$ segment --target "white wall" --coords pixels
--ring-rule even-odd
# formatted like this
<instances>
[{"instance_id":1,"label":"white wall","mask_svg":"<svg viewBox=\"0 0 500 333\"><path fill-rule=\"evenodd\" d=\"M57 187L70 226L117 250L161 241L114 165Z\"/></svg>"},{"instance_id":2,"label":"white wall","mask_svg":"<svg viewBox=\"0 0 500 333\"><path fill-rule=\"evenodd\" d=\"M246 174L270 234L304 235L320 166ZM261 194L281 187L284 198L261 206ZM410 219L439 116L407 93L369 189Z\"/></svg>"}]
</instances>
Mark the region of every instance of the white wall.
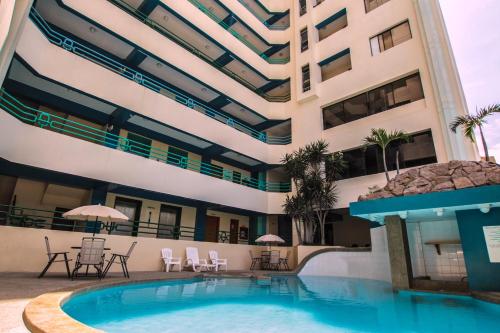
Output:
<instances>
[{"instance_id":1,"label":"white wall","mask_svg":"<svg viewBox=\"0 0 500 333\"><path fill-rule=\"evenodd\" d=\"M266 247L256 246L175 240L111 235L98 235L107 239L105 246L111 248L111 251L106 251L106 258L110 259L110 253L126 253L132 242L137 241L138 243L128 263L129 271L162 271L161 249L165 247L171 248L175 257L185 258L185 248L191 246L198 247L200 258L208 258L208 250L217 250L220 258L228 258L228 270L248 270L251 263L249 251L258 253ZM0 226L0 272L41 272L48 260L45 247L44 236L49 236L52 252L70 251L69 257L74 260L79 250L72 250L70 246L80 246L82 237L92 236L91 234L53 230ZM48 272L65 272L64 263L55 263ZM114 265L113 271L120 271L120 265ZM288 248L281 248L283 257ZM74 261L70 263L71 270L74 265ZM293 258L289 261L294 263Z\"/></svg>"},{"instance_id":2,"label":"white wall","mask_svg":"<svg viewBox=\"0 0 500 333\"><path fill-rule=\"evenodd\" d=\"M386 227L371 228L372 249L371 252L338 252L340 251L322 253L310 259L299 273L299 276L327 276L348 277L381 280L391 282L391 274L388 250L387 246Z\"/></svg>"},{"instance_id":3,"label":"white wall","mask_svg":"<svg viewBox=\"0 0 500 333\"><path fill-rule=\"evenodd\" d=\"M429 276L433 280L459 280L467 275L463 256L463 252L460 244L456 244L440 245L441 251L441 255L438 254L434 245L425 244L425 242L438 240L443 241L456 240L460 240L460 237L456 220L444 220L440 221L412 222L407 224L408 239L412 265L413 275L415 277Z\"/></svg>"}]
</instances>

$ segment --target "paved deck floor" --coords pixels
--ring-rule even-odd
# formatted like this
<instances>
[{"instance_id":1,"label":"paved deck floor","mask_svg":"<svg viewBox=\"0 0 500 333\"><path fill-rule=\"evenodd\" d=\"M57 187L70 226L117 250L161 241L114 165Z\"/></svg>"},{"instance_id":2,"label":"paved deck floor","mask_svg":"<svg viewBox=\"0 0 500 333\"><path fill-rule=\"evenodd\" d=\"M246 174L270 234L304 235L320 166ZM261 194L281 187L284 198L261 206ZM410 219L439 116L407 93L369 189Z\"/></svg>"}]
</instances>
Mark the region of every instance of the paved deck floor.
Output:
<instances>
[{"instance_id":1,"label":"paved deck floor","mask_svg":"<svg viewBox=\"0 0 500 333\"><path fill-rule=\"evenodd\" d=\"M126 279L120 274L109 273L107 277L100 281L95 278L82 278L72 281L63 274L48 274L42 279L37 278L37 273L0 273L0 332L5 333L24 333L29 332L23 323L22 316L25 307L31 299L48 292L63 290L74 289L90 286L103 285L116 282L140 280L175 279L189 278L201 274L192 272L130 272L131 277L130 280ZM257 275L261 273L255 271L249 272L239 271L228 272L229 275L242 276Z\"/></svg>"}]
</instances>

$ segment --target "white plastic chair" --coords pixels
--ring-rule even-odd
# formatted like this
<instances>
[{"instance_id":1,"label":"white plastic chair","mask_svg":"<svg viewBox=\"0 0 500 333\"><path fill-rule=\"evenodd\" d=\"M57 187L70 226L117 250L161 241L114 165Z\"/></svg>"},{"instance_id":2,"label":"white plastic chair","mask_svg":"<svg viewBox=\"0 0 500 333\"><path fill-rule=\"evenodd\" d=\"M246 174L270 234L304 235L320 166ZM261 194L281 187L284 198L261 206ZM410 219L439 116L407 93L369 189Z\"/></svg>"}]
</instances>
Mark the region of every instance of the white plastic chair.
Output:
<instances>
[{"instance_id":1,"label":"white plastic chair","mask_svg":"<svg viewBox=\"0 0 500 333\"><path fill-rule=\"evenodd\" d=\"M163 248L161 251L162 257L163 262L164 260L165 270L166 272L170 272L170 268L171 264L173 266L177 265L179 268L179 273L182 269L182 267L181 258L176 257L174 258L173 256L172 249L168 248Z\"/></svg>"},{"instance_id":2,"label":"white plastic chair","mask_svg":"<svg viewBox=\"0 0 500 333\"><path fill-rule=\"evenodd\" d=\"M205 259L201 259L199 258L198 249L194 247L186 247L186 258L187 258L184 265L186 267L192 267L193 271L197 272L201 272L203 270L208 270L215 267L215 265L211 264L210 266Z\"/></svg>"},{"instance_id":3,"label":"white plastic chair","mask_svg":"<svg viewBox=\"0 0 500 333\"><path fill-rule=\"evenodd\" d=\"M214 250L210 250L209 252L209 256L212 264L215 265L215 271L218 271L219 267L224 267L225 271L227 271L227 259L219 259L218 256L218 252Z\"/></svg>"}]
</instances>

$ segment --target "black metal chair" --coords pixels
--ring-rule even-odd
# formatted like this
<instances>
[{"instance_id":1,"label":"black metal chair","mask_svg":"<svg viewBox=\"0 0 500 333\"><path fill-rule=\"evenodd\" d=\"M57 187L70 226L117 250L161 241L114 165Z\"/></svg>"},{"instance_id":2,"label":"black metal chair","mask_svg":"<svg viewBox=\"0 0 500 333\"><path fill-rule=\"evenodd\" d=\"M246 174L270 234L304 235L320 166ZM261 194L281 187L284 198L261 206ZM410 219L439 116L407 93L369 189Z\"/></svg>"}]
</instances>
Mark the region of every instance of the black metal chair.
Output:
<instances>
[{"instance_id":1,"label":"black metal chair","mask_svg":"<svg viewBox=\"0 0 500 333\"><path fill-rule=\"evenodd\" d=\"M82 266L87 266L87 273L89 267L92 266L97 270L97 276L100 280L103 276L104 256L104 252L105 238L85 237L82 240L82 244L80 252L77 257L73 271L71 277L73 279L78 276L78 271Z\"/></svg>"},{"instance_id":2,"label":"black metal chair","mask_svg":"<svg viewBox=\"0 0 500 333\"><path fill-rule=\"evenodd\" d=\"M280 258L280 263L279 265L280 267L283 266L285 270L290 270L290 268L288 264L288 261L292 251L288 250L285 258Z\"/></svg>"},{"instance_id":3,"label":"black metal chair","mask_svg":"<svg viewBox=\"0 0 500 333\"><path fill-rule=\"evenodd\" d=\"M68 252L51 252L48 236L45 236L45 240L47 252L48 259L49 259L47 264L43 270L38 277L38 278L42 278L54 262L65 262L67 274L69 279L71 277L69 265L69 261L71 261L72 260L67 257ZM56 260L59 255L62 255L63 259L60 260Z\"/></svg>"},{"instance_id":4,"label":"black metal chair","mask_svg":"<svg viewBox=\"0 0 500 333\"><path fill-rule=\"evenodd\" d=\"M249 250L249 254L251 259L251 263L250 270L254 270L256 266L260 268L261 262L261 258L259 257L255 257L252 251L253 250Z\"/></svg>"},{"instance_id":5,"label":"black metal chair","mask_svg":"<svg viewBox=\"0 0 500 333\"><path fill-rule=\"evenodd\" d=\"M126 254L122 254L112 253L111 259L109 260L103 273L103 278L105 277L112 265L116 263L116 264L120 263L121 264L123 273L126 278L130 278L127 265L128 258L129 259L134 248L138 241L134 241L131 245L129 249ZM119 258L120 262L115 262L116 258Z\"/></svg>"}]
</instances>

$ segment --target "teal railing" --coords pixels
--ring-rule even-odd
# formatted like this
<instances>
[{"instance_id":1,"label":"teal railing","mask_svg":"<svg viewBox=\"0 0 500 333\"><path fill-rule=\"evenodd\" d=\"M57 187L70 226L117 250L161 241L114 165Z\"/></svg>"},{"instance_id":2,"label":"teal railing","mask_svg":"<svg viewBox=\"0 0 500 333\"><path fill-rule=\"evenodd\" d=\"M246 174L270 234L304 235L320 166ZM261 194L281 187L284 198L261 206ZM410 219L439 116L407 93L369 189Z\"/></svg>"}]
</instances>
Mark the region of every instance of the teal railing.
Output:
<instances>
[{"instance_id":1,"label":"teal railing","mask_svg":"<svg viewBox=\"0 0 500 333\"><path fill-rule=\"evenodd\" d=\"M291 136L281 137L270 137L264 132L258 131L200 102L189 97L153 78L139 72L86 46L67 37L51 28L43 18L39 14L33 7L30 12L30 17L50 42L86 59L104 67L122 76L154 91L172 99L177 102L206 115L216 120L234 128L258 140L271 144L287 144L291 142Z\"/></svg>"},{"instance_id":2,"label":"teal railing","mask_svg":"<svg viewBox=\"0 0 500 333\"><path fill-rule=\"evenodd\" d=\"M122 0L107 0L109 1L138 19L160 33L164 35L192 53L196 55L241 83L251 90L256 92L263 97L267 100L273 102L281 102L289 100L289 96L274 96L264 93L259 93L257 92L258 88L238 74L223 66L218 65L215 61L216 60L209 55L188 42L181 37L150 18L143 13Z\"/></svg>"},{"instance_id":3,"label":"teal railing","mask_svg":"<svg viewBox=\"0 0 500 333\"><path fill-rule=\"evenodd\" d=\"M0 225L5 225L19 227L36 228L80 232L91 232L131 236L153 236L157 238L192 240L194 239L195 228L186 226L180 226L141 221L131 221L114 223L92 222L67 219L62 217L63 211L56 211L36 209L18 206L0 205Z\"/></svg>"},{"instance_id":4,"label":"teal railing","mask_svg":"<svg viewBox=\"0 0 500 333\"><path fill-rule=\"evenodd\" d=\"M290 57L282 58L272 58L268 56L263 52L259 50L256 46L235 30L231 28L231 26L225 23L222 18L221 18L216 15L203 5L200 1L196 0L187 0L190 2L208 16L220 25L253 51L258 54L258 55L269 63L274 64L284 64L290 62ZM286 95L287 100L291 99L289 95Z\"/></svg>"},{"instance_id":5,"label":"teal railing","mask_svg":"<svg viewBox=\"0 0 500 333\"><path fill-rule=\"evenodd\" d=\"M35 109L24 104L1 88L0 105L7 112L23 122L89 141L101 145L131 153L161 162L232 182L263 191L274 192L290 192L290 182L269 182L261 181L232 170L222 168L213 164L190 158L136 141L90 126L42 111Z\"/></svg>"},{"instance_id":6,"label":"teal railing","mask_svg":"<svg viewBox=\"0 0 500 333\"><path fill-rule=\"evenodd\" d=\"M267 27L271 30L285 30L289 28L289 25L285 25L271 24L268 23L266 18L263 17L256 11L250 6L249 6L245 0L237 0L260 21ZM272 12L268 14L272 15ZM246 0L249 1L253 1L251 0Z\"/></svg>"}]
</instances>

